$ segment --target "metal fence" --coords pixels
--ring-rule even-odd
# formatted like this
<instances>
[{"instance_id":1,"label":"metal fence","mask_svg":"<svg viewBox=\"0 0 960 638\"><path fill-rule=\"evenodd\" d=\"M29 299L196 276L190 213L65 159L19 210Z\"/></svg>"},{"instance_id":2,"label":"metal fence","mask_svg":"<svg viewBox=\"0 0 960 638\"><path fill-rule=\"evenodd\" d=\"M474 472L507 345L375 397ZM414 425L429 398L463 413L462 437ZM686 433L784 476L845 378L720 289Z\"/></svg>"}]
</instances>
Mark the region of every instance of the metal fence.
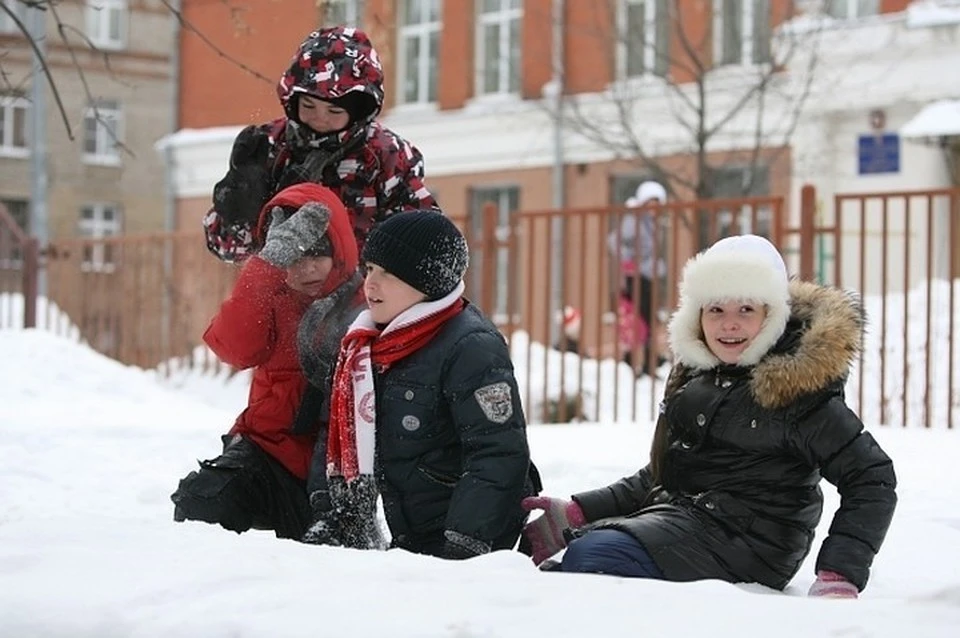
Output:
<instances>
[{"instance_id":1,"label":"metal fence","mask_svg":"<svg viewBox=\"0 0 960 638\"><path fill-rule=\"evenodd\" d=\"M514 212L506 216L492 207L483 210L481 219L456 219L465 231L472 249L467 294L493 318L509 340L529 422L648 419L655 417L667 367L659 364L668 354L664 326L676 302L676 283L686 259L724 235L752 232L769 237L783 252L791 274L855 290L863 296L869 319L863 354L848 384L848 402L869 423L952 427L960 412L960 393L955 371L958 364L956 282L960 261L960 189L888 193L842 194L823 200L811 186L805 187L792 215L784 198L768 197L682 202L631 210L622 207ZM42 250L0 206L0 327L36 326L74 334L95 349L128 364L151 368L173 360L211 370L221 366L202 345L202 332L235 281L238 268L220 263L206 252L203 237L195 233L169 233L101 239L60 239ZM629 311L646 294L651 300L646 340L622 338L630 323ZM649 229L654 241L645 245L638 234L624 236L627 217ZM565 331L563 308L579 314L579 333ZM46 277L47 299L37 298L38 277ZM636 255L632 271L621 267L629 253ZM643 280L644 260L654 275Z\"/></svg>"}]
</instances>

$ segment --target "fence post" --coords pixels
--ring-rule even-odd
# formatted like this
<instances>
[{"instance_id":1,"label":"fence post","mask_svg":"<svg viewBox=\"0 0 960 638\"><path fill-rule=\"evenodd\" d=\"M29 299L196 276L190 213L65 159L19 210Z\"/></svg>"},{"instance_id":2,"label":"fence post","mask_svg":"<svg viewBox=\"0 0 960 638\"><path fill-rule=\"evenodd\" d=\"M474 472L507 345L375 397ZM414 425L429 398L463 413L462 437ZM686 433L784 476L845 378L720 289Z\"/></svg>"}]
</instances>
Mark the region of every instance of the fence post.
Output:
<instances>
[{"instance_id":1,"label":"fence post","mask_svg":"<svg viewBox=\"0 0 960 638\"><path fill-rule=\"evenodd\" d=\"M814 186L807 184L801 188L800 209L800 278L804 281L814 281L815 277L814 265L816 207L816 191Z\"/></svg>"},{"instance_id":2,"label":"fence post","mask_svg":"<svg viewBox=\"0 0 960 638\"><path fill-rule=\"evenodd\" d=\"M497 252L498 246L497 234L498 216L497 206L491 202L487 202L482 209L483 222L482 239L482 254L481 307L486 314L492 315L495 309Z\"/></svg>"},{"instance_id":3,"label":"fence post","mask_svg":"<svg viewBox=\"0 0 960 638\"><path fill-rule=\"evenodd\" d=\"M32 236L22 243L22 291L24 302L24 328L36 328L39 264L39 249L38 240Z\"/></svg>"}]
</instances>

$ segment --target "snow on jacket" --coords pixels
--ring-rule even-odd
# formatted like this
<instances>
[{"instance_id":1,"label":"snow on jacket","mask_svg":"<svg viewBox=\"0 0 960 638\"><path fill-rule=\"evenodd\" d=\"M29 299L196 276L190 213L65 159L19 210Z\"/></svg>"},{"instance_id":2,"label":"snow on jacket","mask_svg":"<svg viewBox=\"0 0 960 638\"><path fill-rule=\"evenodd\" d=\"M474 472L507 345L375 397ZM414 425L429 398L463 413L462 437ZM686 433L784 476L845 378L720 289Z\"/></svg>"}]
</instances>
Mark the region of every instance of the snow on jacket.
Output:
<instances>
[{"instance_id":1,"label":"snow on jacket","mask_svg":"<svg viewBox=\"0 0 960 638\"><path fill-rule=\"evenodd\" d=\"M247 406L237 419L230 433L238 433L252 440L300 479L306 478L316 434L292 434L291 428L307 385L298 357L297 330L301 319L314 298L291 289L286 283L286 272L254 256L245 263L230 295L223 303L204 334L204 341L222 361L238 369L254 368ZM341 203L330 190L315 184L300 184L284 190L268 202L264 210L277 206L296 208L309 201L319 201L331 210L330 223L327 233L333 247L334 265L318 297L324 297L349 280L358 268L358 255L349 219Z\"/></svg>"},{"instance_id":2,"label":"snow on jacket","mask_svg":"<svg viewBox=\"0 0 960 638\"><path fill-rule=\"evenodd\" d=\"M264 201L286 186L304 181L319 183L332 189L347 208L359 250L373 224L396 211L439 208L424 182L424 162L421 152L404 138L374 120L383 106L383 70L376 51L363 31L345 27L333 27L313 32L303 41L277 86L278 97L286 115L266 123L248 126L239 133L233 145L228 172L214 188L213 206L203 220L208 249L222 261L239 262L258 251L263 242L263 223L257 219ZM297 121L299 96L308 95L324 99L336 99L352 93L364 97L371 105L363 117L341 132L317 134Z\"/></svg>"},{"instance_id":3,"label":"snow on jacket","mask_svg":"<svg viewBox=\"0 0 960 638\"><path fill-rule=\"evenodd\" d=\"M640 541L669 580L719 579L731 582L757 582L779 590L786 586L810 551L822 511L821 476L838 488L842 501L818 556L817 569L837 571L861 589L865 588L871 563L886 534L896 503L896 479L891 461L844 402L843 387L851 360L859 350L863 328L860 302L840 291L794 281L790 284L792 316L780 341L751 369L723 365L702 372L677 366L671 374L651 456L652 464L610 486L573 496L594 526L625 530Z\"/></svg>"}]
</instances>

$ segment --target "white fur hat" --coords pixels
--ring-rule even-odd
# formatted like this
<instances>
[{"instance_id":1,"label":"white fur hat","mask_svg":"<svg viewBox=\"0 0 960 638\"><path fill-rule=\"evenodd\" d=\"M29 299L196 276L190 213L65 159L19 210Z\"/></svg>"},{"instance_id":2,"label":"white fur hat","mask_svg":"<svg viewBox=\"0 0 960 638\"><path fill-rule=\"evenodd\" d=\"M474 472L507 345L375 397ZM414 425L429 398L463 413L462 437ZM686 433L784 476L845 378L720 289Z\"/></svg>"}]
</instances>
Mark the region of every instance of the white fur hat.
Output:
<instances>
[{"instance_id":1,"label":"white fur hat","mask_svg":"<svg viewBox=\"0 0 960 638\"><path fill-rule=\"evenodd\" d=\"M790 315L790 299L786 266L776 247L765 238L753 234L723 238L705 251L691 258L685 265L680 285L680 303L668 326L670 346L677 361L696 369L710 369L722 363L704 343L700 319L703 306L710 303L737 300L761 302L767 307L767 316L758 334L742 354L738 364L748 366L756 364L779 339L783 333Z\"/></svg>"},{"instance_id":2,"label":"white fur hat","mask_svg":"<svg viewBox=\"0 0 960 638\"><path fill-rule=\"evenodd\" d=\"M644 181L637 188L634 195L626 200L625 205L629 207L638 207L652 200L657 200L662 204L667 202L667 194L665 189L660 183L653 181Z\"/></svg>"}]
</instances>

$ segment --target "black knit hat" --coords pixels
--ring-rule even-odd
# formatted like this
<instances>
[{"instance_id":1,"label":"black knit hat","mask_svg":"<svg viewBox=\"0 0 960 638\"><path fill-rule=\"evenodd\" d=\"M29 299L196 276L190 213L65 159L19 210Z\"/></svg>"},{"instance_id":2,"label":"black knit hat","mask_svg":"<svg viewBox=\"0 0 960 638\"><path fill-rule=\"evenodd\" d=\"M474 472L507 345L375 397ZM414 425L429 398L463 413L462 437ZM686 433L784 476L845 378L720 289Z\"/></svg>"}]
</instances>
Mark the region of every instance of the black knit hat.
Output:
<instances>
[{"instance_id":1,"label":"black knit hat","mask_svg":"<svg viewBox=\"0 0 960 638\"><path fill-rule=\"evenodd\" d=\"M368 237L362 253L362 262L378 265L414 288L426 294L429 299L439 299L452 292L462 279L468 266L469 254L465 238L453 222L442 214L433 210L419 210L392 214L374 228Z\"/></svg>"}]
</instances>

